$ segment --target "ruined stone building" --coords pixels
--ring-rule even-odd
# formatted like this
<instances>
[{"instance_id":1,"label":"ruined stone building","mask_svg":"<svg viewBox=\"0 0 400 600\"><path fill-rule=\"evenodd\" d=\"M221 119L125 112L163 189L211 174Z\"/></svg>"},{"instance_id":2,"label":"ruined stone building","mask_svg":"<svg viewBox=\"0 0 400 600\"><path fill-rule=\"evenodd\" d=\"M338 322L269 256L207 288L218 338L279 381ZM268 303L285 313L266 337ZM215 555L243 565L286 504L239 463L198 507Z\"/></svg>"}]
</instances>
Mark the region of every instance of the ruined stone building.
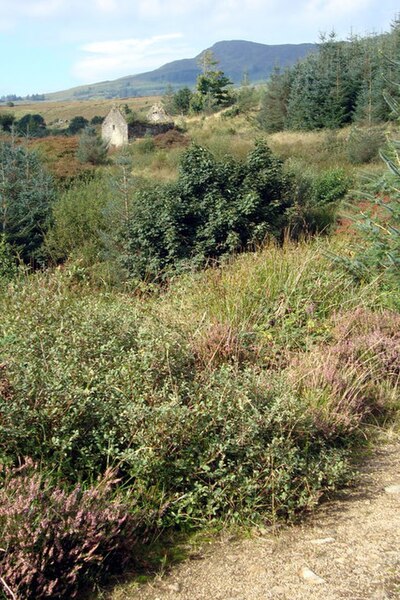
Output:
<instances>
[{"instance_id":1,"label":"ruined stone building","mask_svg":"<svg viewBox=\"0 0 400 600\"><path fill-rule=\"evenodd\" d=\"M114 106L107 115L102 125L102 139L107 143L109 147L120 147L126 145L128 142L128 125L124 117L118 108Z\"/></svg>"},{"instance_id":2,"label":"ruined stone building","mask_svg":"<svg viewBox=\"0 0 400 600\"><path fill-rule=\"evenodd\" d=\"M109 148L117 148L127 145L129 140L137 138L142 138L146 136L154 136L174 128L173 120L169 117L160 104L156 104L150 110L145 121L137 121L133 124L129 125L120 110L115 105L109 112L102 125L102 138L107 144Z\"/></svg>"},{"instance_id":3,"label":"ruined stone building","mask_svg":"<svg viewBox=\"0 0 400 600\"><path fill-rule=\"evenodd\" d=\"M149 123L172 123L172 119L166 112L164 108L161 103L155 103L151 108L147 114L147 119Z\"/></svg>"}]
</instances>

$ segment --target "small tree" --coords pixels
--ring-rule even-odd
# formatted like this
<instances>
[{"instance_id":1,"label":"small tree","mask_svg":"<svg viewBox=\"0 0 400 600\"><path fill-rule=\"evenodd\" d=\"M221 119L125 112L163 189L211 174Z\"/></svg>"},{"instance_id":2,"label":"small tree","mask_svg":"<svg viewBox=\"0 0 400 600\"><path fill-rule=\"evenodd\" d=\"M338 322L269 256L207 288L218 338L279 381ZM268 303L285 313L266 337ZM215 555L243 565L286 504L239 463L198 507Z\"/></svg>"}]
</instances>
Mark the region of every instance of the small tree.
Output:
<instances>
[{"instance_id":1,"label":"small tree","mask_svg":"<svg viewBox=\"0 0 400 600\"><path fill-rule=\"evenodd\" d=\"M39 114L29 114L31 113L25 115L16 123L17 131L20 135L24 135L34 137L41 137L46 135L46 124L44 118Z\"/></svg>"},{"instance_id":2,"label":"small tree","mask_svg":"<svg viewBox=\"0 0 400 600\"><path fill-rule=\"evenodd\" d=\"M90 124L94 126L97 125L101 125L103 122L105 118L105 117L97 115L96 115L90 120Z\"/></svg>"},{"instance_id":3,"label":"small tree","mask_svg":"<svg viewBox=\"0 0 400 600\"><path fill-rule=\"evenodd\" d=\"M227 89L229 85L232 85L232 81L226 76L223 71L216 68L219 63L215 59L211 50L207 50L201 55L199 63L203 72L198 76L196 88L197 92L192 98L191 107L197 112L202 109L211 109L218 107L229 105L231 101L231 95Z\"/></svg>"},{"instance_id":4,"label":"small tree","mask_svg":"<svg viewBox=\"0 0 400 600\"><path fill-rule=\"evenodd\" d=\"M12 128L13 125L16 119L14 115L10 113L4 113L0 115L0 130L2 130L6 132L11 132Z\"/></svg>"},{"instance_id":5,"label":"small tree","mask_svg":"<svg viewBox=\"0 0 400 600\"><path fill-rule=\"evenodd\" d=\"M44 170L37 156L22 147L16 147L9 143L2 143L0 147L0 231L3 235L3 240L26 262L35 262L40 256L40 250L50 218L51 206L55 198L55 191L52 178Z\"/></svg>"},{"instance_id":6,"label":"small tree","mask_svg":"<svg viewBox=\"0 0 400 600\"><path fill-rule=\"evenodd\" d=\"M177 91L173 96L171 106L173 114L182 114L184 115L188 113L190 109L190 105L193 94L191 90L186 86Z\"/></svg>"},{"instance_id":7,"label":"small tree","mask_svg":"<svg viewBox=\"0 0 400 600\"><path fill-rule=\"evenodd\" d=\"M80 137L77 155L78 160L82 163L89 163L94 165L105 164L107 161L107 145L98 135L95 128L92 126L87 126L83 131Z\"/></svg>"},{"instance_id":8,"label":"small tree","mask_svg":"<svg viewBox=\"0 0 400 600\"><path fill-rule=\"evenodd\" d=\"M86 127L90 123L87 119L82 116L75 116L70 122L69 127L68 125L67 131L70 135L74 135L78 133Z\"/></svg>"}]
</instances>

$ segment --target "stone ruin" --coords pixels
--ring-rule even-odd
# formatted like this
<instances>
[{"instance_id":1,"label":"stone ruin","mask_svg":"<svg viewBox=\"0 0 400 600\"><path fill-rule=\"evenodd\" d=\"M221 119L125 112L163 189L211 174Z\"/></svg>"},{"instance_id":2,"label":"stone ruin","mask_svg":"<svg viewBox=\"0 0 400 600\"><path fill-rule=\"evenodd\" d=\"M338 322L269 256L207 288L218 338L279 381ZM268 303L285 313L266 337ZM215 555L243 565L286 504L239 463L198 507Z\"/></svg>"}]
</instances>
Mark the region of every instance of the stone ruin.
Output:
<instances>
[{"instance_id":1,"label":"stone ruin","mask_svg":"<svg viewBox=\"0 0 400 600\"><path fill-rule=\"evenodd\" d=\"M107 143L108 147L121 147L128 144L128 125L125 118L117 107L113 106L103 122L102 127L102 139Z\"/></svg>"},{"instance_id":2,"label":"stone ruin","mask_svg":"<svg viewBox=\"0 0 400 600\"><path fill-rule=\"evenodd\" d=\"M149 123L172 123L173 121L171 117L167 114L164 108L161 103L155 103L151 108L147 114L147 119Z\"/></svg>"}]
</instances>

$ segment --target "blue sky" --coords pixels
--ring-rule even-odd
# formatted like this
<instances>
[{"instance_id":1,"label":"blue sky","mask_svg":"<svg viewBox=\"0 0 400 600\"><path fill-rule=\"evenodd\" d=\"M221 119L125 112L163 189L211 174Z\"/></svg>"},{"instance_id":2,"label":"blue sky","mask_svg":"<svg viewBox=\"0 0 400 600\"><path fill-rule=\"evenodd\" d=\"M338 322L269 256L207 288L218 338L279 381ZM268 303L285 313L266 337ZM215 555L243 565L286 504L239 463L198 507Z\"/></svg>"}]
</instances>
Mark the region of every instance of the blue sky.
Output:
<instances>
[{"instance_id":1,"label":"blue sky","mask_svg":"<svg viewBox=\"0 0 400 600\"><path fill-rule=\"evenodd\" d=\"M268 44L317 42L320 33L335 30L340 38L346 38L350 32L362 35L369 33L387 31L393 18L400 8L397 0L99 0L0 0L0 95L11 93L21 94L49 92L150 70L172 60L191 57L220 40L243 39Z\"/></svg>"}]
</instances>

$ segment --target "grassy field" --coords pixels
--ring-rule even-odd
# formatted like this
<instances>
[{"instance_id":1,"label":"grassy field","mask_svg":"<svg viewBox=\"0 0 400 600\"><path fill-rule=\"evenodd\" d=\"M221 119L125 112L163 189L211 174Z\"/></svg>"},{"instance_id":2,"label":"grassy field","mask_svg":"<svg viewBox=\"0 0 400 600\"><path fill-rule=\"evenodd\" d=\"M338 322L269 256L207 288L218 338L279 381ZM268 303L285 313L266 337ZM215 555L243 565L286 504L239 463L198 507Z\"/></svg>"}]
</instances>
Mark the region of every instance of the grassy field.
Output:
<instances>
[{"instance_id":1,"label":"grassy field","mask_svg":"<svg viewBox=\"0 0 400 600\"><path fill-rule=\"evenodd\" d=\"M76 116L82 116L89 120L95 116L106 116L109 111L114 104L122 106L126 104L135 112L146 112L157 101L159 101L159 97L142 97L138 98L131 98L116 100L104 100L72 101L67 102L57 101L50 102L16 103L14 107L0 106L0 114L7 113L13 113L18 119L29 113L42 115L47 125L51 126L55 124L59 121L69 121Z\"/></svg>"}]
</instances>

